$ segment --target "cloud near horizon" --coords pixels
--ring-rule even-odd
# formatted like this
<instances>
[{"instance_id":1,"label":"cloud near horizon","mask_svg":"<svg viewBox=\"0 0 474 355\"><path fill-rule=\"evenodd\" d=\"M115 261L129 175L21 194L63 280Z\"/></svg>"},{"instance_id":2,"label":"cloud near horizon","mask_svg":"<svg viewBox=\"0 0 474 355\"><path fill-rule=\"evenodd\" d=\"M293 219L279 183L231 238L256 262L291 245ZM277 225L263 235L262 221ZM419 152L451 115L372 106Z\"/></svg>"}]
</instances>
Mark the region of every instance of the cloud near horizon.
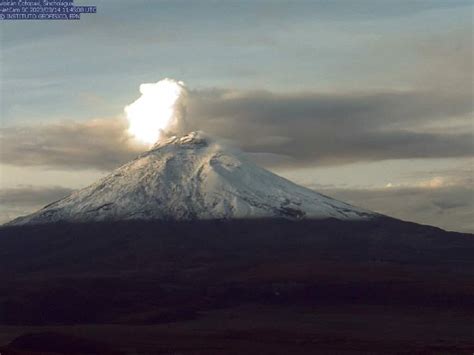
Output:
<instances>
[{"instance_id":1,"label":"cloud near horizon","mask_svg":"<svg viewBox=\"0 0 474 355\"><path fill-rule=\"evenodd\" d=\"M7 222L17 217L31 213L47 204L51 203L65 197L73 191L72 189L60 186L19 186L14 188L6 188L0 189L0 224Z\"/></svg>"},{"instance_id":2,"label":"cloud near horizon","mask_svg":"<svg viewBox=\"0 0 474 355\"><path fill-rule=\"evenodd\" d=\"M419 186L412 186L371 189L319 189L319 191L341 200L396 218L408 221L435 226L448 230L474 233L474 223L472 219L472 212L474 208L474 190L472 186L448 185L434 188Z\"/></svg>"},{"instance_id":3,"label":"cloud near horizon","mask_svg":"<svg viewBox=\"0 0 474 355\"><path fill-rule=\"evenodd\" d=\"M400 219L437 226L445 229L465 232L474 233L474 224L471 217L474 207L473 190L472 185L461 186L457 182L440 185L420 184L411 186L407 185L384 188L344 189L318 185L308 186L322 193L349 203ZM0 223L6 222L16 217L31 213L38 209L71 193L74 189L58 186L37 187L33 186L21 186L16 188L0 189Z\"/></svg>"}]
</instances>

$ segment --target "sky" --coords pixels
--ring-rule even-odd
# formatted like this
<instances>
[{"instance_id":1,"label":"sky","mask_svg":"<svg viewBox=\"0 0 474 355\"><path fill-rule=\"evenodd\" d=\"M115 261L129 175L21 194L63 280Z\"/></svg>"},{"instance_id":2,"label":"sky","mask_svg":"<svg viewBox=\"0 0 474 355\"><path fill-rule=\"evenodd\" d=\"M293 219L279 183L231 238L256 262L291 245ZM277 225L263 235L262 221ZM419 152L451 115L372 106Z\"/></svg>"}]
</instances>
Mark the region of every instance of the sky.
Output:
<instances>
[{"instance_id":1,"label":"sky","mask_svg":"<svg viewBox=\"0 0 474 355\"><path fill-rule=\"evenodd\" d=\"M246 152L258 163L280 175L333 197L395 217L452 230L474 232L473 155L473 2L462 0L345 0L241 1L76 0L76 5L96 5L99 13L83 15L81 21L3 21L0 25L0 223L32 211L94 181L146 149L129 144L123 108L139 97L139 84L156 82L166 77L184 81L189 91L187 117L191 129L199 129L226 139Z\"/></svg>"}]
</instances>

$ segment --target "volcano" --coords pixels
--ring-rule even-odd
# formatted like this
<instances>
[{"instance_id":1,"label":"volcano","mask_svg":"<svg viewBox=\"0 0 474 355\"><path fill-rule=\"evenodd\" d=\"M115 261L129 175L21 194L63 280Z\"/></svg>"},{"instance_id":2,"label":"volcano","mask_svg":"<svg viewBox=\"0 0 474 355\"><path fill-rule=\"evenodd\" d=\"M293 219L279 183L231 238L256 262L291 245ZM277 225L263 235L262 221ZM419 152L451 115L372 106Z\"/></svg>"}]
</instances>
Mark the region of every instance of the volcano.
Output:
<instances>
[{"instance_id":1,"label":"volcano","mask_svg":"<svg viewBox=\"0 0 474 355\"><path fill-rule=\"evenodd\" d=\"M242 152L227 146L201 132L193 132L185 136L173 137L155 144L152 149L114 171L109 175L96 183L47 206L38 212L12 221L10 225L38 224L57 222L76 222L142 220L193 220L262 218L317 219L335 218L341 220L370 220L378 214L333 199L301 186L297 185L262 168L249 161Z\"/></svg>"},{"instance_id":2,"label":"volcano","mask_svg":"<svg viewBox=\"0 0 474 355\"><path fill-rule=\"evenodd\" d=\"M201 132L162 140L151 149L94 184L0 228L0 324L14 327L0 327L0 352L7 354L72 354L71 349L88 349L74 353L105 354L112 348L123 354L317 354L414 353L473 354L472 321L474 313L474 236L402 221L349 205L295 184L253 164L244 154Z\"/></svg>"}]
</instances>

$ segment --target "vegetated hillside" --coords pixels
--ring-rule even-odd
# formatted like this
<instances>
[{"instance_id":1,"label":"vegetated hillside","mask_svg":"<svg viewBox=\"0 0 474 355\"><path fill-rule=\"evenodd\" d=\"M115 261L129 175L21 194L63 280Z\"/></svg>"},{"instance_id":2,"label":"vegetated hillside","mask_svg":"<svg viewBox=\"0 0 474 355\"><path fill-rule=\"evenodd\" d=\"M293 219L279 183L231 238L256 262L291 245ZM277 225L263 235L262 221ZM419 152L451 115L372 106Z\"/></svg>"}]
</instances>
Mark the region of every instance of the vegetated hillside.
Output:
<instances>
[{"instance_id":1,"label":"vegetated hillside","mask_svg":"<svg viewBox=\"0 0 474 355\"><path fill-rule=\"evenodd\" d=\"M413 306L433 306L441 308L462 308L467 312L474 310L474 288L472 282L474 274L474 237L387 218L380 218L371 222L328 220L311 221L263 220L172 222L131 221L110 223L58 224L2 228L0 232L0 322L6 324L111 323L153 324L198 318L203 311L249 304L276 305L348 305L359 304Z\"/></svg>"}]
</instances>

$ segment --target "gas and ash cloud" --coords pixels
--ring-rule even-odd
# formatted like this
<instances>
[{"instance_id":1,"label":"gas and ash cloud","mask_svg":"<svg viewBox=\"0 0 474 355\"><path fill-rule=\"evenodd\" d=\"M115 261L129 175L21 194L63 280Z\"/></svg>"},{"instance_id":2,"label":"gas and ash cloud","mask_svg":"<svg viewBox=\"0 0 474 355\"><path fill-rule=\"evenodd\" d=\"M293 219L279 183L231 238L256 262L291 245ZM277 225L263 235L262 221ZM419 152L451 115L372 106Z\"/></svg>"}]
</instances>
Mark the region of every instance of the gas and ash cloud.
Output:
<instances>
[{"instance_id":1,"label":"gas and ash cloud","mask_svg":"<svg viewBox=\"0 0 474 355\"><path fill-rule=\"evenodd\" d=\"M192 129L200 129L212 134L233 140L247 152L258 153L259 157L271 157L267 164L301 166L342 164L360 161L373 161L391 159L458 157L473 156L470 116L472 105L469 93L454 95L442 92L416 90L355 93L275 93L264 91L213 90L208 92L190 93L188 109L192 118L189 122Z\"/></svg>"},{"instance_id":2,"label":"gas and ash cloud","mask_svg":"<svg viewBox=\"0 0 474 355\"><path fill-rule=\"evenodd\" d=\"M127 121L118 119L94 119L83 122L67 121L41 125L4 128L0 130L0 162L11 165L20 166L44 166L49 168L86 169L110 170L127 161L132 159L147 147L131 143L127 131Z\"/></svg>"},{"instance_id":3,"label":"gas and ash cloud","mask_svg":"<svg viewBox=\"0 0 474 355\"><path fill-rule=\"evenodd\" d=\"M174 103L177 113L166 129L166 134L179 134L186 131L199 130L231 140L245 151L254 154L266 167L285 166L305 166L391 159L468 157L473 155L473 144L471 130L472 99L469 93L454 95L447 93L431 91L352 93L312 93L286 94L261 91L202 90L188 92ZM131 144L126 120L103 119L83 122L67 122L25 127L11 127L0 130L0 162L20 166L57 166L68 169L89 168L109 170L131 159L148 146ZM185 121L186 103L189 118Z\"/></svg>"},{"instance_id":4,"label":"gas and ash cloud","mask_svg":"<svg viewBox=\"0 0 474 355\"><path fill-rule=\"evenodd\" d=\"M125 107L125 111L129 124L128 132L139 141L151 145L161 138L167 136L186 134L186 102L187 90L183 82L167 78L155 83L145 83L140 85L140 89L141 97L131 104Z\"/></svg>"}]
</instances>

